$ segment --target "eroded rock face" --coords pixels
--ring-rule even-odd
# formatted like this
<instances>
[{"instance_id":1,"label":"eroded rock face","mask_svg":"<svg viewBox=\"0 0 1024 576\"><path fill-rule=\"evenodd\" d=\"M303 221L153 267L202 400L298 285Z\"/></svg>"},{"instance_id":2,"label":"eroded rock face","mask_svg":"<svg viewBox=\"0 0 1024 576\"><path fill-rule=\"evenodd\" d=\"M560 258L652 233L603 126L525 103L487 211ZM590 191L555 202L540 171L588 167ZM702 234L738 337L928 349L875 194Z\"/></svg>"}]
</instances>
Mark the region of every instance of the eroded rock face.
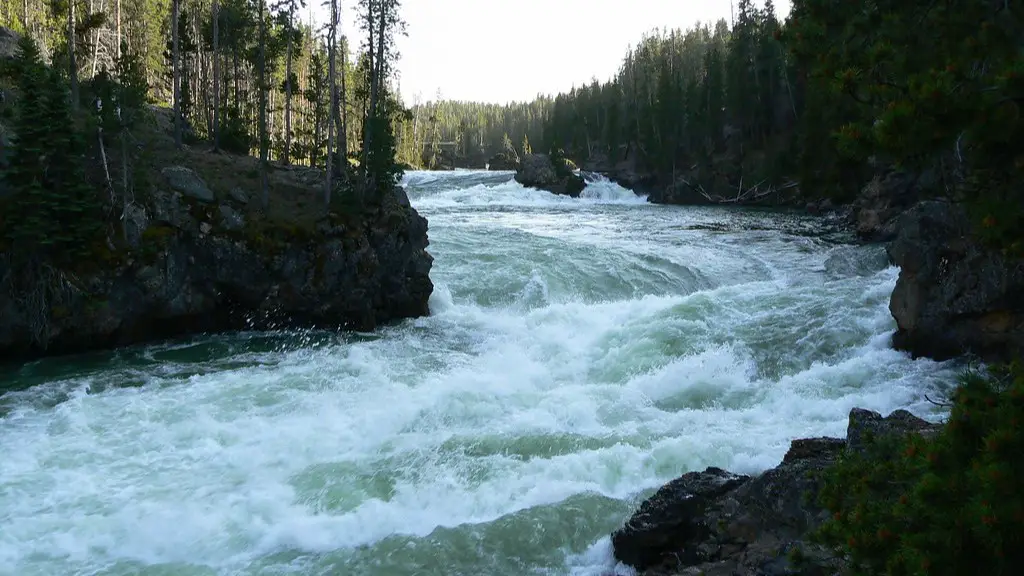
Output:
<instances>
[{"instance_id":1,"label":"eroded rock face","mask_svg":"<svg viewBox=\"0 0 1024 576\"><path fill-rule=\"evenodd\" d=\"M155 193L150 205L132 212L129 230L130 240L143 239L143 249L105 270L81 275L75 280L78 291L51 306L50 315L41 326L38 314L0 294L0 360L21 360L33 356L70 353L128 345L191 334L279 326L368 329L396 319L427 315L431 284L426 220L408 205L403 192L361 217L326 219L302 241L270 243L247 228L242 216L229 208L214 206L208 213L215 216L210 222L189 212L181 193ZM0 280L11 269L9 258L0 257Z\"/></svg>"},{"instance_id":2,"label":"eroded rock face","mask_svg":"<svg viewBox=\"0 0 1024 576\"><path fill-rule=\"evenodd\" d=\"M857 235L863 240L871 242L881 242L890 241L897 236L900 215L919 199L922 187L929 185L930 174L917 174L901 171L889 171L875 176L862 190L854 205L855 225Z\"/></svg>"},{"instance_id":3,"label":"eroded rock face","mask_svg":"<svg viewBox=\"0 0 1024 576\"><path fill-rule=\"evenodd\" d=\"M820 487L820 473L835 462L844 450L861 449L872 441L892 435L929 432L937 427L902 410L884 418L876 412L855 409L849 414L848 439L818 438L794 440L780 465L755 477L740 476L715 468L686 474L664 486L644 502L623 528L611 534L616 559L648 575L687 574L761 576L799 574L818 575L835 574L843 563L828 550L808 542L808 534L827 520L827 512L817 505L816 497ZM800 550L800 566L793 566L789 551Z\"/></svg>"},{"instance_id":4,"label":"eroded rock face","mask_svg":"<svg viewBox=\"0 0 1024 576\"><path fill-rule=\"evenodd\" d=\"M575 168L566 160L554 160L546 154L529 154L522 157L514 179L524 186L545 190L555 194L579 197L585 186L585 180L571 171Z\"/></svg>"},{"instance_id":5,"label":"eroded rock face","mask_svg":"<svg viewBox=\"0 0 1024 576\"><path fill-rule=\"evenodd\" d=\"M1024 352L1024 263L1007 259L1002 254L984 247L972 237L969 219L961 206L947 202L932 201L919 203L899 219L899 234L888 249L891 260L902 269L890 302L890 310L898 325L893 345L917 356L945 359L972 352L985 360L1005 360Z\"/></svg>"}]
</instances>

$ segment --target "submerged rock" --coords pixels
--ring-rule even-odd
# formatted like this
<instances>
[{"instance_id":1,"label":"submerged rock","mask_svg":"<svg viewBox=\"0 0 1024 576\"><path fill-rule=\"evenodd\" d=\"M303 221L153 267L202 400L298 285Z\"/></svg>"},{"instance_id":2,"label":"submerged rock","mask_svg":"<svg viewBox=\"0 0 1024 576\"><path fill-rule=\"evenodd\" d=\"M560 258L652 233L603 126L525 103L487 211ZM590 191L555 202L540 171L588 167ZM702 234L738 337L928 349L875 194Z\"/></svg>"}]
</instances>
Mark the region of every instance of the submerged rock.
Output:
<instances>
[{"instance_id":1,"label":"submerged rock","mask_svg":"<svg viewBox=\"0 0 1024 576\"><path fill-rule=\"evenodd\" d=\"M582 177L574 173L575 167L569 160L551 157L545 154L529 154L522 157L515 176L515 180L524 186L537 188L561 195L567 195L574 198L579 197L586 184Z\"/></svg>"},{"instance_id":2,"label":"submerged rock","mask_svg":"<svg viewBox=\"0 0 1024 576\"><path fill-rule=\"evenodd\" d=\"M820 473L835 462L844 450L861 448L868 443L888 435L927 432L936 426L900 410L885 418L874 412L855 409L849 414L848 439L818 438L794 440L780 465L755 477L738 476L717 468L688 473L664 486L642 504L624 527L614 532L611 537L616 559L637 569L643 574L711 574L754 576L796 574L835 574L842 566L842 560L834 557L830 551L808 541L808 534L827 520L827 512L816 504L816 496L821 487ZM800 566L794 566L789 551L799 550Z\"/></svg>"},{"instance_id":3,"label":"submerged rock","mask_svg":"<svg viewBox=\"0 0 1024 576\"><path fill-rule=\"evenodd\" d=\"M946 359L971 352L986 360L1007 360L1024 352L1024 262L1009 260L1000 253L982 246L972 235L970 223L963 206L941 201L921 202L899 219L899 235L888 248L890 259L902 269L889 305L898 328L893 345L916 356Z\"/></svg>"}]
</instances>

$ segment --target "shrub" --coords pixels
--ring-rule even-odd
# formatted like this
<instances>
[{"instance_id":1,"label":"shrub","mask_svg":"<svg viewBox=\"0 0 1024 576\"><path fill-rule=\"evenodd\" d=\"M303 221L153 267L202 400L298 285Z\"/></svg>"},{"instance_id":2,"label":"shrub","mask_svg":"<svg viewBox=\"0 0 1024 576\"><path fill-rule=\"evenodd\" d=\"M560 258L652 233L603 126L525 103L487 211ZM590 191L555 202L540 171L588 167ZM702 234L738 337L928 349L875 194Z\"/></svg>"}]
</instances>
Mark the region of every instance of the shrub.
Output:
<instances>
[{"instance_id":1,"label":"shrub","mask_svg":"<svg viewBox=\"0 0 1024 576\"><path fill-rule=\"evenodd\" d=\"M855 574L920 575L984 574L994 576L1016 574L1024 563L1024 458L1024 368L1019 364L983 372L969 371L952 397L951 414L943 428L932 438L917 436L879 441L865 454L846 454L826 475L819 501L832 515L816 535L817 541L836 547L847 555Z\"/></svg>"}]
</instances>

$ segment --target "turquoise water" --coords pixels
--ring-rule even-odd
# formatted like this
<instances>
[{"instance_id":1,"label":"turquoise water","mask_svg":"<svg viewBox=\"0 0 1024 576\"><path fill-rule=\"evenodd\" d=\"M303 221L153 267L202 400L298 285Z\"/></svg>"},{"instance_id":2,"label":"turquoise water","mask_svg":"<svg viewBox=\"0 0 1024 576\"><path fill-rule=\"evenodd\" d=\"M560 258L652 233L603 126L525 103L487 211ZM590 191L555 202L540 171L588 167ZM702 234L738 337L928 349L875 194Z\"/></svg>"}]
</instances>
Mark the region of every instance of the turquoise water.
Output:
<instances>
[{"instance_id":1,"label":"turquoise water","mask_svg":"<svg viewBox=\"0 0 1024 576\"><path fill-rule=\"evenodd\" d=\"M849 408L933 410L924 397L948 386L952 367L895 353L887 344L895 326L886 305L897 276L880 247L859 247L814 218L761 211L655 206L608 182L592 183L579 201L521 188L506 173L411 173L406 179L413 203L429 220L435 285L430 317L404 322L372 334L340 335L324 332L256 333L209 337L80 358L44 360L0 376L0 462L0 574L33 575L626 574L612 559L607 537L652 489L684 472L713 465L749 474L776 465L794 437L844 434Z\"/></svg>"}]
</instances>

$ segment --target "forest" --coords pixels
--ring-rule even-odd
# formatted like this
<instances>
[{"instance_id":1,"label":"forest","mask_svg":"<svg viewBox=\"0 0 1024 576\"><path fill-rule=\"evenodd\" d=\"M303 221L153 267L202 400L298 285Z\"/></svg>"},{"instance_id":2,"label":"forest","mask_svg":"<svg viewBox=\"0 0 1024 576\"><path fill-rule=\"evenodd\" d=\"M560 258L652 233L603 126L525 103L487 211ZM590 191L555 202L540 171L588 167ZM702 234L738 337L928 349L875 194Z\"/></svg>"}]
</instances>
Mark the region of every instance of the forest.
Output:
<instances>
[{"instance_id":1,"label":"forest","mask_svg":"<svg viewBox=\"0 0 1024 576\"><path fill-rule=\"evenodd\" d=\"M136 59L147 89L147 102L175 107L181 117L180 138L187 144L207 142L224 151L240 154L256 153L283 164L325 166L335 125L337 145L349 156L363 143L364 123L378 107L395 127L409 114L399 101L393 85L394 35L405 33L398 2L362 0L353 14L341 14L338 1L326 3L329 20L323 27L301 20L307 6L305 0L103 0L50 2L3 0L0 4L0 24L34 39L46 61L63 73L72 69L75 73L64 77L74 92L78 83L115 70L123 51ZM339 34L342 18L355 18L365 33L360 39L350 39ZM409 145L412 135L401 135Z\"/></svg>"},{"instance_id":2,"label":"forest","mask_svg":"<svg viewBox=\"0 0 1024 576\"><path fill-rule=\"evenodd\" d=\"M1016 214L1017 188L1005 184L1021 177L1020 120L1022 27L1019 6L1000 0L969 0L848 3L837 0L795 0L787 20L781 22L772 2L737 1L733 22L698 23L688 29L652 31L624 56L617 75L603 82L596 80L563 94L504 105L446 100L439 92L432 101L402 102L393 68L393 35L406 33L395 5L388 12L383 44L340 36L333 19L323 26L301 20L305 0L80 0L74 3L0 0L0 24L29 33L58 70L68 70L67 57L76 58L73 68L86 79L115 69L122 46L138 59L150 103L176 103L184 120L181 137L188 143L207 142L235 154L259 153L266 161L326 168L335 147L356 164L365 138L364 123L375 103L373 80L382 61L379 111L390 124L396 161L402 166L428 168L483 167L495 153L562 150L580 166L606 170L622 164L647 177L655 187L685 191L682 197L700 200L751 200L782 189L799 188L799 198L850 201L881 167L927 171L934 195L979 198L980 219L992 214ZM365 31L377 2L362 0L356 13L336 16L357 19ZM1017 218L988 219L986 229L1001 234L1022 226ZM176 54L178 97L174 98Z\"/></svg>"},{"instance_id":3,"label":"forest","mask_svg":"<svg viewBox=\"0 0 1024 576\"><path fill-rule=\"evenodd\" d=\"M795 0L786 22L779 22L771 0L758 7L750 0L738 0L733 25L724 22L650 34L625 56L616 78L580 87L556 97L544 131L544 148L560 148L583 165L608 168L626 160L637 171L652 173L659 186L690 189L693 198L748 199L798 183L803 199L826 197L848 203L878 171L896 169L928 174L929 195L971 200L985 236L1019 239L1023 228L1020 181L1024 178L1024 138L1021 108L1024 101L1024 25L1020 3L997 0L874 0L866 3L835 0Z\"/></svg>"},{"instance_id":4,"label":"forest","mask_svg":"<svg viewBox=\"0 0 1024 576\"><path fill-rule=\"evenodd\" d=\"M410 112L399 103L394 83L395 35L405 33L398 0L361 0L351 14L362 34L352 41L340 34L341 14L337 0L328 3L329 22L318 29L297 20L303 0L199 2L106 1L4 2L0 5L0 23L20 37L0 66L0 135L13 134L14 145L0 149L0 202L0 247L17 244L44 260L81 258L87 248L98 254L115 219L123 229L137 193L146 195L145 181L190 148L205 151L186 161L195 164L206 158L257 155L259 203L265 211L270 203L269 173L279 166L302 165L325 169L322 206L330 207L339 198L351 205L380 199L397 184L401 174L396 136L412 125ZM239 167L209 171L233 179Z\"/></svg>"}]
</instances>

